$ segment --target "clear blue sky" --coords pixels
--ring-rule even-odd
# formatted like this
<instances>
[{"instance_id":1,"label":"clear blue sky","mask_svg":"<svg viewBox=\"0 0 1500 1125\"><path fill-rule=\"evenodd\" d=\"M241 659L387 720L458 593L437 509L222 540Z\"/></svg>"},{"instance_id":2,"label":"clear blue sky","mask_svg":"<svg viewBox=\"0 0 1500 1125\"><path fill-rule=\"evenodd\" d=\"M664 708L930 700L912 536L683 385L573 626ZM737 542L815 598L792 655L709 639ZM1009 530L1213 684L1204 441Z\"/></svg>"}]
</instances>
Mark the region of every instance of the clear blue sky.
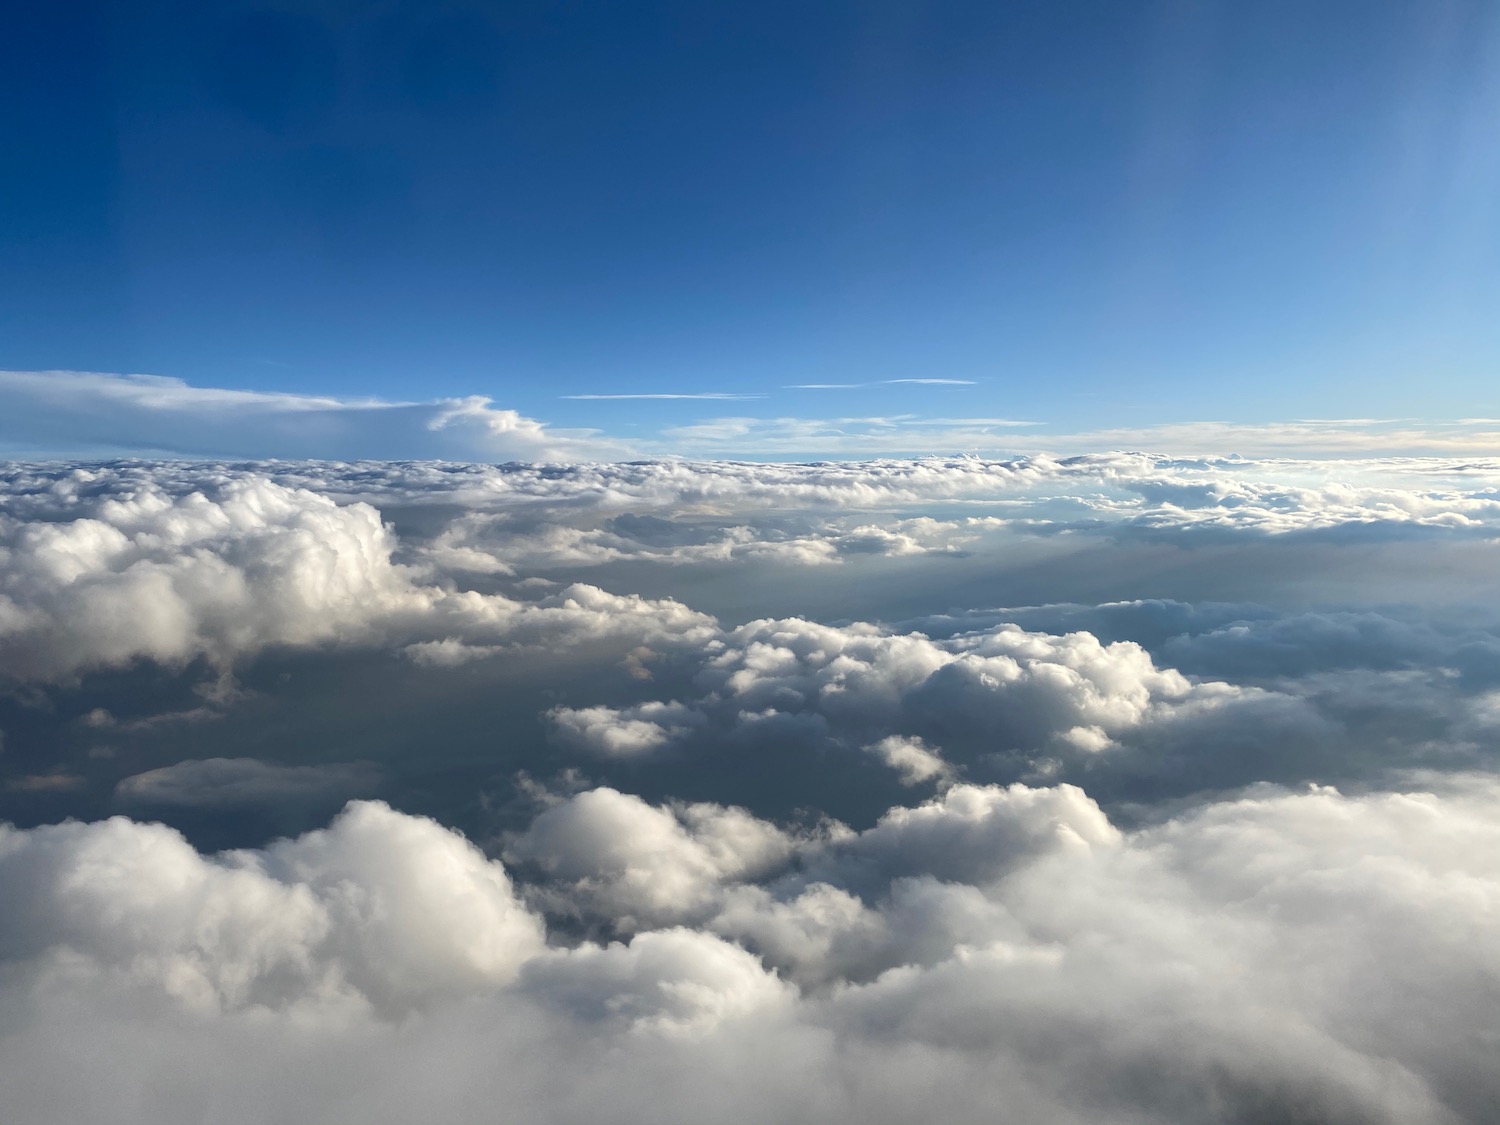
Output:
<instances>
[{"instance_id":1,"label":"clear blue sky","mask_svg":"<svg viewBox=\"0 0 1500 1125\"><path fill-rule=\"evenodd\" d=\"M827 418L846 413L1018 418L1075 428L1211 419L1250 422L1309 416L1460 417L1500 409L1500 6L1463 0L1025 3L290 3L274 8L196 3L24 2L7 6L0 67L0 368L154 373L206 387L415 400L476 394L550 423L625 432L727 415ZM569 399L566 394L758 394L742 401ZM861 383L861 389L786 389L810 383Z\"/></svg>"}]
</instances>

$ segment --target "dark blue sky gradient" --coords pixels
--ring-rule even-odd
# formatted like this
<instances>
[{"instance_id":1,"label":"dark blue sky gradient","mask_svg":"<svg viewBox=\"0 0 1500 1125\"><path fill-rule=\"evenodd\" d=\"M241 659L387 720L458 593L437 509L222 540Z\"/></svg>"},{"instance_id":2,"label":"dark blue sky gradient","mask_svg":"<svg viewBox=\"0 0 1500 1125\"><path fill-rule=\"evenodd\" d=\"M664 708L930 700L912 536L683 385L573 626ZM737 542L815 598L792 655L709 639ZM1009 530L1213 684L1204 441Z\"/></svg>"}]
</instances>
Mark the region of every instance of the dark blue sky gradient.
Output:
<instances>
[{"instance_id":1,"label":"dark blue sky gradient","mask_svg":"<svg viewBox=\"0 0 1500 1125\"><path fill-rule=\"evenodd\" d=\"M152 372L204 385L411 399L473 393L562 424L653 425L729 413L825 417L844 411L1023 417L1060 425L1388 413L1446 417L1492 410L1500 334L1500 18L1480 3L693 3L223 5L150 2L10 5L1 41L0 368ZM766 394L748 403L569 401L565 394L699 391ZM885 386L858 393L785 391L785 384L915 378L974 379L974 387Z\"/></svg>"}]
</instances>

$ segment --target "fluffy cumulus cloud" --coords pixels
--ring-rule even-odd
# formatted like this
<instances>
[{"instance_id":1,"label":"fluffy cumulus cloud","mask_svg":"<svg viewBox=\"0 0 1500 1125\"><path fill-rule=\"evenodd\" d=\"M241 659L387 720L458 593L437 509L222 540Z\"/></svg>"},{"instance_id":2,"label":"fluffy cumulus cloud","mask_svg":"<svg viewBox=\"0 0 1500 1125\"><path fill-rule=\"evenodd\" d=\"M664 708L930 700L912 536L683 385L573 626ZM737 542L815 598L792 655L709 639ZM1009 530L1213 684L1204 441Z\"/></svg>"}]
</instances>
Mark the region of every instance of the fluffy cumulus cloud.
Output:
<instances>
[{"instance_id":1,"label":"fluffy cumulus cloud","mask_svg":"<svg viewBox=\"0 0 1500 1125\"><path fill-rule=\"evenodd\" d=\"M179 665L200 657L227 668L237 656L273 645L367 644L406 636L411 644L462 645L497 640L518 643L571 632L591 637L630 621L645 636L699 627L702 619L681 607L613 597L581 585L533 604L420 582L391 556L397 541L377 510L365 503L338 504L324 496L252 475L232 477L207 489L174 494L148 481L130 490L66 496L70 503L60 519L0 517L0 671L21 679L52 679L141 659ZM77 469L68 485L88 485L93 473Z\"/></svg>"},{"instance_id":2,"label":"fluffy cumulus cloud","mask_svg":"<svg viewBox=\"0 0 1500 1125\"><path fill-rule=\"evenodd\" d=\"M1494 907L1500 896L1500 787L1473 777L1447 790L1346 796L1332 790L1257 793L1124 833L1077 789L957 788L936 802L897 809L865 833L787 841L725 809L653 809L603 789L542 812L524 850L568 879L640 871L617 895L603 876L590 906L605 913L669 901L676 916L710 883L721 891L695 923L655 921L620 940L550 940L500 865L448 830L377 804L353 804L329 829L253 851L203 857L169 829L122 820L9 831L0 841L0 881L11 904L0 938L8 997L0 1068L16 1118L233 1119L245 1089L277 1077L257 1105L320 1120L402 1120L415 1086L431 1120L464 1120L480 1104L504 1104L510 1119L548 1121L742 1120L774 1108L797 1119L899 1121L937 1097L951 1120L992 1120L997 1097L1016 1121L1484 1121L1497 1096L1488 1033L1499 978ZM115 1048L62 1089L56 1044L66 1031L75 1051ZM601 856L612 838L632 855ZM658 896L647 871L674 889Z\"/></svg>"},{"instance_id":3,"label":"fluffy cumulus cloud","mask_svg":"<svg viewBox=\"0 0 1500 1125\"><path fill-rule=\"evenodd\" d=\"M173 497L155 489L102 500L87 513L61 522L7 521L3 529L5 562L0 616L8 672L38 676L65 674L85 666L124 663L139 655L179 663L200 655L225 663L238 651L275 643L305 643L362 636L380 615L399 612L415 593L389 561L393 542L375 510L365 505L338 506L324 498L263 481L245 480L227 483L212 500L200 491Z\"/></svg>"},{"instance_id":4,"label":"fluffy cumulus cloud","mask_svg":"<svg viewBox=\"0 0 1500 1125\"><path fill-rule=\"evenodd\" d=\"M906 737L891 735L866 748L888 766L898 772L904 785L910 786L933 780L951 781L951 770L947 763L918 737Z\"/></svg>"},{"instance_id":5,"label":"fluffy cumulus cloud","mask_svg":"<svg viewBox=\"0 0 1500 1125\"><path fill-rule=\"evenodd\" d=\"M951 784L957 777L1036 780L1089 776L1099 785L1130 776L1166 774L1157 783L1206 788L1260 779L1292 780L1316 774L1298 755L1321 740L1330 754L1349 739L1317 697L1282 683L1277 689L1188 676L1160 664L1132 640L1102 643L1091 633L1048 634L1006 624L940 639L865 623L822 625L799 618L754 621L707 641L699 656L694 698L613 707L557 708L547 714L557 744L607 756L684 760L692 755L764 757L794 741L808 752L879 763L905 786ZM1212 747L1228 744L1261 756L1262 777L1243 777L1230 765L1212 763Z\"/></svg>"},{"instance_id":6,"label":"fluffy cumulus cloud","mask_svg":"<svg viewBox=\"0 0 1500 1125\"><path fill-rule=\"evenodd\" d=\"M629 930L692 919L703 912L724 882L764 873L787 860L794 846L787 834L741 809L698 803L653 807L638 797L599 787L579 794L545 811L505 850L508 859L535 864L547 877L543 897L561 911L594 914L612 926Z\"/></svg>"},{"instance_id":7,"label":"fluffy cumulus cloud","mask_svg":"<svg viewBox=\"0 0 1500 1125\"><path fill-rule=\"evenodd\" d=\"M993 752L1056 748L1091 752L1106 749L1115 733L1140 724L1150 713L1222 688L1195 686L1174 670L1157 668L1143 649L1130 641L1104 645L1087 632L1059 636L1026 632L1012 625L936 643L920 633L896 634L872 625L832 627L794 619L753 622L734 631L726 648L711 658L700 679L719 697L727 699L747 718L810 708L848 724L877 728L914 722L965 740L982 739Z\"/></svg>"},{"instance_id":8,"label":"fluffy cumulus cloud","mask_svg":"<svg viewBox=\"0 0 1500 1125\"><path fill-rule=\"evenodd\" d=\"M789 465L661 460L593 465L563 444L569 464L334 462L11 463L0 475L0 1082L6 1120L620 1123L1008 1121L1021 1125L1292 1122L1487 1125L1500 1107L1493 1026L1500 990L1500 623L1493 606L1500 464L1427 458L1317 462L1119 453ZM168 381L107 379L88 393L111 397L138 446L166 414L243 419L266 430L398 424L445 440L480 431L530 457L559 436L477 402L413 405L223 399ZM0 395L62 413L61 384L9 379Z\"/></svg>"},{"instance_id":9,"label":"fluffy cumulus cloud","mask_svg":"<svg viewBox=\"0 0 1500 1125\"><path fill-rule=\"evenodd\" d=\"M351 804L329 828L258 851L201 857L171 828L119 818L90 825L68 823L0 836L0 881L12 906L0 945L8 962L33 964L40 987L157 990L188 1010L212 1014L249 1008L285 1010L307 1005L393 1015L513 978L523 962L542 948L541 924L516 901L506 873L463 840L431 821L400 815L381 803Z\"/></svg>"},{"instance_id":10,"label":"fluffy cumulus cloud","mask_svg":"<svg viewBox=\"0 0 1500 1125\"><path fill-rule=\"evenodd\" d=\"M629 757L643 754L663 746L682 734L706 723L706 718L702 713L679 703L666 703L653 701L622 709L601 706L581 708L557 708L548 713L560 741L586 751L608 756Z\"/></svg>"}]
</instances>

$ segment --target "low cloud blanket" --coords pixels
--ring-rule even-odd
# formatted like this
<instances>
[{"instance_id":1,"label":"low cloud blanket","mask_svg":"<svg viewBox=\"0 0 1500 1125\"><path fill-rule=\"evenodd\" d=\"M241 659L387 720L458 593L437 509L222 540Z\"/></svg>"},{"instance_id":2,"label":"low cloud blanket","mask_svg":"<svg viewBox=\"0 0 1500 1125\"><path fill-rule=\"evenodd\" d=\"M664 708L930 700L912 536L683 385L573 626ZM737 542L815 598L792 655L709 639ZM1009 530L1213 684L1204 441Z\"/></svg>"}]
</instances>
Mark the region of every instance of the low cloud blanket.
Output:
<instances>
[{"instance_id":1,"label":"low cloud blanket","mask_svg":"<svg viewBox=\"0 0 1500 1125\"><path fill-rule=\"evenodd\" d=\"M1494 1012L1500 1009L1500 462L1411 457L1332 461L1104 454L780 464L669 460L582 462L585 436L515 431L557 462L31 462L0 465L0 1113L12 1122L683 1122L1334 1123L1481 1125L1500 1115ZM174 384L116 386L124 410L217 409ZM486 404L456 403L433 429L501 426ZM270 426L298 411L376 411L374 405L277 403Z\"/></svg>"}]
</instances>

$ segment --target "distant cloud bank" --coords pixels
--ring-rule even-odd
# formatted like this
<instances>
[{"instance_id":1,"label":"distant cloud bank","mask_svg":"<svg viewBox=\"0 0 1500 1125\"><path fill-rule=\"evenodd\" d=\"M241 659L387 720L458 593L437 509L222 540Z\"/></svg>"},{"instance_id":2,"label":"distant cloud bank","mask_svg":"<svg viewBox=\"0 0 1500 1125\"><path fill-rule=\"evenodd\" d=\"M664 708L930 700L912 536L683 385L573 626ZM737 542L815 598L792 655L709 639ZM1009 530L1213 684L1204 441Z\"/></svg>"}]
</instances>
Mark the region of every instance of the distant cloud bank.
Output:
<instances>
[{"instance_id":1,"label":"distant cloud bank","mask_svg":"<svg viewBox=\"0 0 1500 1125\"><path fill-rule=\"evenodd\" d=\"M1207 421L1073 432L1039 420L954 414L950 398L942 413L805 417L787 413L706 417L625 436L609 432L606 418L593 428L559 428L497 405L483 395L423 402L404 402L198 387L178 379L147 375L0 371L0 455L86 457L140 454L188 457L366 459L441 459L471 461L605 461L664 456L778 458L902 456L957 453L1090 452L1113 449L1143 449L1185 454L1239 453L1244 456L1500 455L1500 429L1491 419L1473 418L1445 422L1402 419L1312 419L1260 424ZM574 401L768 401L767 394L707 391L592 393L561 396ZM914 378L883 380L882 384L973 386L967 379ZM852 389L873 384L797 384L786 389Z\"/></svg>"}]
</instances>

